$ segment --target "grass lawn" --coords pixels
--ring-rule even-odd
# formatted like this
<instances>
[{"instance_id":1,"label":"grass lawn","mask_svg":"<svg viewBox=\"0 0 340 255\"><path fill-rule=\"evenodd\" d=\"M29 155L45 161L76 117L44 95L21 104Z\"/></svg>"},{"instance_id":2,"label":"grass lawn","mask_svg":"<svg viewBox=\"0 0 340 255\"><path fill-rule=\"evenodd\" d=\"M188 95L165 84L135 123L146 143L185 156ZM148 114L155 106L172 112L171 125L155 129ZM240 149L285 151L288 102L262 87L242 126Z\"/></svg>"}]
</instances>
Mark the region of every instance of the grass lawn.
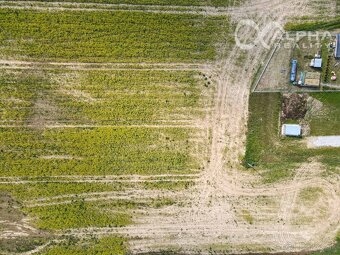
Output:
<instances>
[{"instance_id":1,"label":"grass lawn","mask_svg":"<svg viewBox=\"0 0 340 255\"><path fill-rule=\"evenodd\" d=\"M313 97L323 103L323 109L324 109L322 113L318 115L313 117L310 122L311 130L311 135L315 136L328 135L340 135L340 92L330 92L328 93L316 93L312 94Z\"/></svg>"}]
</instances>

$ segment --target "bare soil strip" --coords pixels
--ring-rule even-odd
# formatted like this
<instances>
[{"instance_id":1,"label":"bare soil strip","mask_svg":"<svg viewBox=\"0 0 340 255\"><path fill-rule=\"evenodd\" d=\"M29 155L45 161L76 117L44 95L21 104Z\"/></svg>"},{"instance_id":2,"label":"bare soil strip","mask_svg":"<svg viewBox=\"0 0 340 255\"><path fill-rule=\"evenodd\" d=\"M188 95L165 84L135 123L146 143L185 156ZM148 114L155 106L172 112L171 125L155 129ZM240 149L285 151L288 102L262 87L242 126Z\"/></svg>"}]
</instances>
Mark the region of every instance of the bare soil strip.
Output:
<instances>
[{"instance_id":1,"label":"bare soil strip","mask_svg":"<svg viewBox=\"0 0 340 255\"><path fill-rule=\"evenodd\" d=\"M42 198L23 202L26 207L36 207L49 206L74 203L74 199L81 199L86 202L102 201L117 200L125 200L139 202L147 202L151 200L149 199L169 198L177 200L182 200L186 193L179 191L170 191L162 190L164 191L156 190L134 190L130 189L125 191L105 192L88 193L80 194L72 194L52 197L46 198Z\"/></svg>"},{"instance_id":2,"label":"bare soil strip","mask_svg":"<svg viewBox=\"0 0 340 255\"><path fill-rule=\"evenodd\" d=\"M107 71L114 70L163 70L167 71L178 70L205 70L209 69L210 65L209 63L205 64L187 63L122 63L96 63L74 62L40 62L26 61L12 60L0 59L0 69L17 69L21 70L30 69L35 70L33 69L54 70L60 68L70 70L109 70Z\"/></svg>"}]
</instances>

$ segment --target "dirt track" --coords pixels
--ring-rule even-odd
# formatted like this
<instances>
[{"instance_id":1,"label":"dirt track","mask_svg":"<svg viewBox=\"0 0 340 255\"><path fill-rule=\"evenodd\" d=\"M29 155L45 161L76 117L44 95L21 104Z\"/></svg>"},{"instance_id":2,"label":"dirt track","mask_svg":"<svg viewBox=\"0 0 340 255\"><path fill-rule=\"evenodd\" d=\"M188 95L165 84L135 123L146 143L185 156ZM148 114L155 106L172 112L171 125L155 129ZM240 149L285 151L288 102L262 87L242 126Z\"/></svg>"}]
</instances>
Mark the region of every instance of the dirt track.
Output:
<instances>
[{"instance_id":1,"label":"dirt track","mask_svg":"<svg viewBox=\"0 0 340 255\"><path fill-rule=\"evenodd\" d=\"M339 180L330 180L320 177L324 169L320 163L314 161L305 163L298 168L294 179L285 183L265 186L260 184L258 177L240 170L240 160L244 154L249 88L255 69L266 54L266 50L259 46L250 51L241 66L236 64L236 58L243 52L236 45L226 59L220 59L210 67L212 73L217 75L217 91L214 99L215 107L211 116L207 116L206 123L212 130L212 138L209 159L202 174L197 176L196 185L184 195L180 192L178 200L181 204L159 209L151 209L135 219L137 224L122 228L104 228L70 229L66 235L85 236L89 235L122 234L130 237L129 245L133 252L146 252L163 250L170 248L188 253L207 252L211 250L242 253L253 252L289 252L305 250L321 249L333 243L335 234L339 229L340 210L339 197ZM253 0L248 6L226 10L233 20L252 18L263 28L270 20L283 24L288 16L301 15L307 10L308 1ZM308 207L303 206L299 200L299 194L305 187L317 187L323 190L321 203ZM296 224L295 219L300 216L296 213L301 209L315 213L308 222ZM143 198L156 196L158 192L141 192L134 195ZM240 33L244 40L252 36L248 29ZM78 177L76 181L86 181L101 182L90 178ZM322 218L317 214L319 206L327 212ZM42 205L50 200L32 201L32 205ZM266 39L270 42L276 31L271 31ZM247 213L253 217L252 224L246 220ZM114 193L115 198L130 195ZM21 182L26 180L5 180L12 183ZM111 181L118 181L112 177ZM90 195L89 201L94 198Z\"/></svg>"}]
</instances>

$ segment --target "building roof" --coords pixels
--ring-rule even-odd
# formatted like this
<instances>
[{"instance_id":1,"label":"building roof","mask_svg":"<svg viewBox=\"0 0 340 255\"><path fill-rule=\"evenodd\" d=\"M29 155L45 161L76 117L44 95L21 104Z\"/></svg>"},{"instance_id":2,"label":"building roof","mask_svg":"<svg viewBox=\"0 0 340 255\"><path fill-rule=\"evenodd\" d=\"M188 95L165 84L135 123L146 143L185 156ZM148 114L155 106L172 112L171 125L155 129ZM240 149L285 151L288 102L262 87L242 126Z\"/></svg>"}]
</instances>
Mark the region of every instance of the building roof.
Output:
<instances>
[{"instance_id":1,"label":"building roof","mask_svg":"<svg viewBox=\"0 0 340 255\"><path fill-rule=\"evenodd\" d=\"M302 132L302 129L300 125L294 124L284 124L282 127L282 135L287 136L297 136L295 137L301 136Z\"/></svg>"},{"instance_id":2,"label":"building roof","mask_svg":"<svg viewBox=\"0 0 340 255\"><path fill-rule=\"evenodd\" d=\"M336 37L335 53L335 57L338 58L340 58L340 34L337 34Z\"/></svg>"},{"instance_id":3,"label":"building roof","mask_svg":"<svg viewBox=\"0 0 340 255\"><path fill-rule=\"evenodd\" d=\"M322 59L320 58L315 58L314 61L314 67L319 68L323 67L322 66Z\"/></svg>"}]
</instances>

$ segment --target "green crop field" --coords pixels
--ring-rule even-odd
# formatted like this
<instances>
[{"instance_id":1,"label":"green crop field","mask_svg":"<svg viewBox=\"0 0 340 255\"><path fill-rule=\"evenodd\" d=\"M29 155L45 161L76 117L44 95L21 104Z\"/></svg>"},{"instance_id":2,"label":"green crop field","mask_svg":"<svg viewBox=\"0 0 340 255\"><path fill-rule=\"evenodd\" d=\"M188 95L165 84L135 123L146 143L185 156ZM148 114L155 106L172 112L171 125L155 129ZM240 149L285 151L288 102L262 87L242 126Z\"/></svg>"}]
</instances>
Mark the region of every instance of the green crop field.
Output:
<instances>
[{"instance_id":1,"label":"green crop field","mask_svg":"<svg viewBox=\"0 0 340 255\"><path fill-rule=\"evenodd\" d=\"M0 9L0 44L1 50L0 57L5 58L14 58L24 60L55 61L106 62L153 62L151 61L172 62L178 61L191 62L215 59L216 53L215 45L220 40L218 34L228 34L229 20L225 17L208 17L185 14L181 15L117 11L113 12L83 12L79 11L63 12L47 12Z\"/></svg>"},{"instance_id":2,"label":"green crop field","mask_svg":"<svg viewBox=\"0 0 340 255\"><path fill-rule=\"evenodd\" d=\"M31 74L19 71L9 71L1 74L1 102L2 110L0 118L4 125L0 128L2 155L0 170L2 176L93 175L127 174L188 173L197 171L199 167L194 156L205 144L192 140L201 137L201 131L189 125L204 115L204 108L212 104L209 98L213 89L204 85L204 81L197 72L177 71L142 71L81 71L67 73L59 71ZM177 125L176 120L189 122L188 127ZM43 129L46 124L56 128ZM167 128L167 123L175 123ZM155 128L151 125L160 125Z\"/></svg>"}]
</instances>

